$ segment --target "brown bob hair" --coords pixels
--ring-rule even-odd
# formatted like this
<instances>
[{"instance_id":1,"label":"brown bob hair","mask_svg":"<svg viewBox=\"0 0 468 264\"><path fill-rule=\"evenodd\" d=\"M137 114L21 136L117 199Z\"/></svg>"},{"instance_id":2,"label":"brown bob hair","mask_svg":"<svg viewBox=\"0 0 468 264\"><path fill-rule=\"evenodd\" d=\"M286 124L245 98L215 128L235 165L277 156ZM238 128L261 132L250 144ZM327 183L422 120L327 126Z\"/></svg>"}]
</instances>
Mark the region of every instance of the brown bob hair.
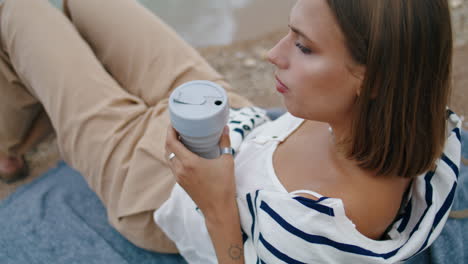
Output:
<instances>
[{"instance_id":1,"label":"brown bob hair","mask_svg":"<svg viewBox=\"0 0 468 264\"><path fill-rule=\"evenodd\" d=\"M351 56L357 64L364 65L366 69L361 92L357 99L350 139L342 144L349 158L358 162L361 168L375 171L379 175L397 175L403 177L413 177L434 169L436 160L440 157L446 140L446 111L451 87L452 35L450 12L448 0L326 0L345 37L346 45Z\"/></svg>"}]
</instances>

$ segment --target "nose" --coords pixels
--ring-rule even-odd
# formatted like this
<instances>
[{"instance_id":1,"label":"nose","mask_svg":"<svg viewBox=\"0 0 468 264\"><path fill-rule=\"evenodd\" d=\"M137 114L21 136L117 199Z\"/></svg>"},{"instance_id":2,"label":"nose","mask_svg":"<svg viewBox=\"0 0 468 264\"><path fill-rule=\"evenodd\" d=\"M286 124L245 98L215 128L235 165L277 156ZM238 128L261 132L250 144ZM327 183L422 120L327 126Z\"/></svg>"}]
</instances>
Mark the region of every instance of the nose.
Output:
<instances>
[{"instance_id":1,"label":"nose","mask_svg":"<svg viewBox=\"0 0 468 264\"><path fill-rule=\"evenodd\" d=\"M284 69L288 67L288 62L286 56L284 55L285 41L286 36L285 38L281 39L273 48L268 51L267 55L267 59L268 61L276 66L281 69Z\"/></svg>"}]
</instances>

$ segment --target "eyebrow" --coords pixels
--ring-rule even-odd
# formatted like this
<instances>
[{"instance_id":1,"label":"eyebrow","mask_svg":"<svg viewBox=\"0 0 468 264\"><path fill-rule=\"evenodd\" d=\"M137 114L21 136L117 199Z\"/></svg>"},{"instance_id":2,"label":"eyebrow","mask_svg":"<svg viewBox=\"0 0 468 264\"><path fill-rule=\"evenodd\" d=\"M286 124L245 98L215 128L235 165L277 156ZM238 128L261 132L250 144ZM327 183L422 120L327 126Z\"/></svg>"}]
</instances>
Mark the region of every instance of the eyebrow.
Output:
<instances>
[{"instance_id":1,"label":"eyebrow","mask_svg":"<svg viewBox=\"0 0 468 264\"><path fill-rule=\"evenodd\" d=\"M306 35L301 31L295 27L290 24L288 24L288 27L295 33L306 39L308 41L315 45L315 42L313 41Z\"/></svg>"}]
</instances>

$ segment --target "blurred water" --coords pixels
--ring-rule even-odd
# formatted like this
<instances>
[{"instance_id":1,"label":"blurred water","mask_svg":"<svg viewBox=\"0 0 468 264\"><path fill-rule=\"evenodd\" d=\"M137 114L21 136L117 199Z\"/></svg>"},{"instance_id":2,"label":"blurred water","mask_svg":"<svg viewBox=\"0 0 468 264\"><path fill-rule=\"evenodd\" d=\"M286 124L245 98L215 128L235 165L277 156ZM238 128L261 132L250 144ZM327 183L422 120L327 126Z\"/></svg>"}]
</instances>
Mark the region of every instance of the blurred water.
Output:
<instances>
[{"instance_id":1,"label":"blurred water","mask_svg":"<svg viewBox=\"0 0 468 264\"><path fill-rule=\"evenodd\" d=\"M203 46L212 44L216 45L229 44L233 39L235 33L236 27L233 10L242 7L246 4L247 0L240 1L230 0L172 0L168 1L162 0L158 1L150 0L138 0L143 4L162 18L166 22L175 28L180 35L190 43L196 46Z\"/></svg>"},{"instance_id":2,"label":"blurred water","mask_svg":"<svg viewBox=\"0 0 468 264\"><path fill-rule=\"evenodd\" d=\"M453 28L455 35L455 45L460 46L468 43L468 0L450 0L452 11L452 16Z\"/></svg>"},{"instance_id":3,"label":"blurred water","mask_svg":"<svg viewBox=\"0 0 468 264\"><path fill-rule=\"evenodd\" d=\"M186 0L137 0L161 18L178 32L186 41L195 46L224 45L232 43L235 40L241 40L250 39L260 35L278 30L279 27L287 25L287 18L290 9L295 0ZM62 4L62 0L48 0L61 9ZM262 15L262 19L258 19L259 10Z\"/></svg>"},{"instance_id":4,"label":"blurred water","mask_svg":"<svg viewBox=\"0 0 468 264\"><path fill-rule=\"evenodd\" d=\"M254 37L277 30L279 27L287 25L287 19L290 9L296 0L188 0L138 0L159 16L170 25L186 40L194 46L221 45L231 44L235 39L236 41L254 38ZM261 13L261 19L257 16Z\"/></svg>"}]
</instances>

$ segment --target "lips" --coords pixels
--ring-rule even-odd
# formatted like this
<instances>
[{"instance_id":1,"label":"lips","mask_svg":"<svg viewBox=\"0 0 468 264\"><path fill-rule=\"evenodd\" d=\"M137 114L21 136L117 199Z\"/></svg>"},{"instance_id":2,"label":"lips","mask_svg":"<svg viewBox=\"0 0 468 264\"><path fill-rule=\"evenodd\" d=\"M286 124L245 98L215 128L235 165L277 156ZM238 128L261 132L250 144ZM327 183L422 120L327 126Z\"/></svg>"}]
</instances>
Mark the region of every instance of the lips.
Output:
<instances>
[{"instance_id":1,"label":"lips","mask_svg":"<svg viewBox=\"0 0 468 264\"><path fill-rule=\"evenodd\" d=\"M276 86L277 90L281 93L285 93L290 89L277 77L279 76L275 76L276 82L277 80Z\"/></svg>"}]
</instances>

